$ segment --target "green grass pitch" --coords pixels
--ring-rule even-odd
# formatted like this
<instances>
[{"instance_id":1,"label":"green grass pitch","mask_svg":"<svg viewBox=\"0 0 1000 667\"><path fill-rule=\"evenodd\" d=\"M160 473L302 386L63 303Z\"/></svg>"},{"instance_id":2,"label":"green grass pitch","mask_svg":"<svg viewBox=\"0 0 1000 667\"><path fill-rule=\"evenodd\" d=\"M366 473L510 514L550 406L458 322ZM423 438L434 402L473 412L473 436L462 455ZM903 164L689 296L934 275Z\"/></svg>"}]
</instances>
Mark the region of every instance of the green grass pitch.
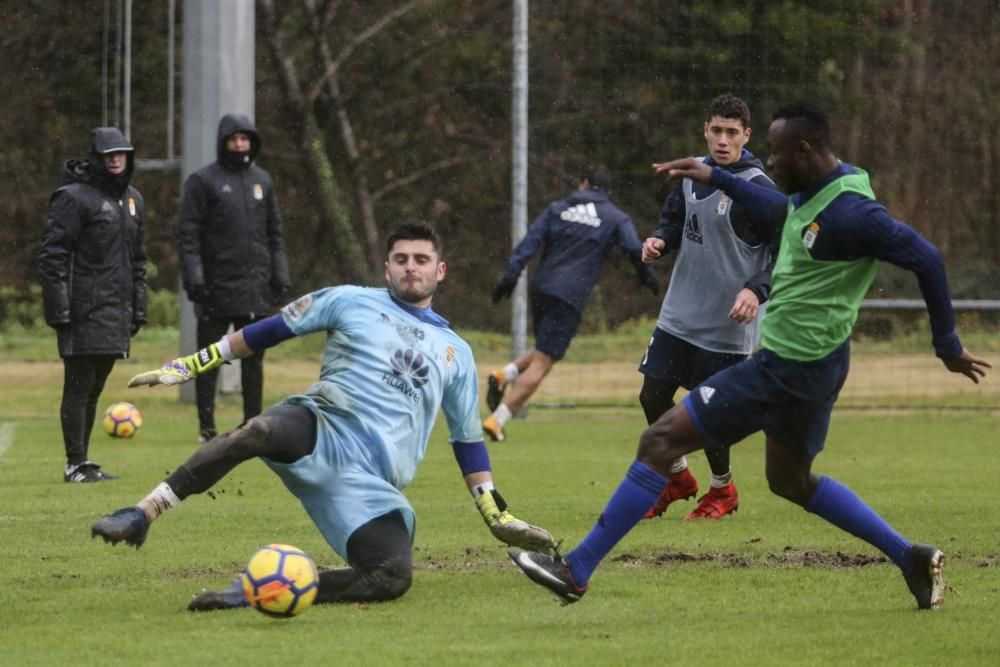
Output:
<instances>
[{"instance_id":1,"label":"green grass pitch","mask_svg":"<svg viewBox=\"0 0 1000 667\"><path fill-rule=\"evenodd\" d=\"M137 501L197 447L194 408L176 403L176 390L120 390L138 364L156 365L142 358L116 367L101 404L130 399L142 410L146 424L134 440L114 440L95 432L91 455L122 480L96 485L64 485L58 415L60 366L54 361L3 361L8 380L0 385L0 643L4 665L342 664L347 665L827 665L995 665L1000 651L1000 519L993 496L1000 475L996 417L986 413L835 414L830 439L815 468L849 485L908 537L938 544L948 555L945 604L938 612L917 612L900 574L873 549L769 493L763 475L762 438L753 437L733 449L734 470L743 503L736 516L713 523L681 521L692 503L670 508L662 519L642 522L604 562L582 602L562 609L516 570L482 523L462 481L441 427L408 495L417 513L415 584L405 597L389 604L316 606L295 619L274 620L248 609L193 615L184 606L200 588L225 586L260 545L283 541L308 551L321 567L340 566L293 497L259 461L239 467L210 493L192 498L157 521L141 551L90 539L89 525L106 512ZM586 534L632 459L643 419L638 409L539 411L509 426L509 441L491 447L496 480L516 516L544 525L571 547ZM267 399L311 383L316 363L305 358L310 375L284 379L274 358L268 367ZM232 426L240 416L236 402L223 399L219 426ZM701 454L691 457L692 469L704 484L708 468Z\"/></svg>"}]
</instances>

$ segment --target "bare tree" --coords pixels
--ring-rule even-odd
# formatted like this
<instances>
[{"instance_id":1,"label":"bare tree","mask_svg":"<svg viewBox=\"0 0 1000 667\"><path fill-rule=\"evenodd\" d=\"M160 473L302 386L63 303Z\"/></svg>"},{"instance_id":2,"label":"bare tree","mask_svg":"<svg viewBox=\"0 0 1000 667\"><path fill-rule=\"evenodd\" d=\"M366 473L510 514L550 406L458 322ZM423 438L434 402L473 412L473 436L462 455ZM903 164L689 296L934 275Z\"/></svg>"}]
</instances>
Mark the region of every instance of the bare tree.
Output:
<instances>
[{"instance_id":1,"label":"bare tree","mask_svg":"<svg viewBox=\"0 0 1000 667\"><path fill-rule=\"evenodd\" d=\"M310 30L316 43L323 67L323 75L312 85L304 105L309 109L323 90L334 107L343 146L348 158L347 166L354 190L362 225L371 275L377 275L382 266L382 256L374 208L374 201L363 164L352 122L342 94L339 76L340 67L358 47L419 4L423 0L413 0L379 17L365 30L357 34L335 57L328 41L325 28L332 19L336 4L328 6L326 16L322 16L315 0L306 0L305 5Z\"/></svg>"},{"instance_id":2,"label":"bare tree","mask_svg":"<svg viewBox=\"0 0 1000 667\"><path fill-rule=\"evenodd\" d=\"M308 167L314 181L322 223L314 247L316 251L325 246L325 235L327 228L334 232L332 242L344 280L364 282L369 273L363 260L365 253L353 229L349 212L343 205L343 198L330 160L325 142L300 84L294 63L286 48L278 28L274 0L258 0L257 5L262 17L261 26L264 40L271 52L285 99L297 121L293 125L297 140L304 153ZM371 275L378 275L376 266Z\"/></svg>"}]
</instances>

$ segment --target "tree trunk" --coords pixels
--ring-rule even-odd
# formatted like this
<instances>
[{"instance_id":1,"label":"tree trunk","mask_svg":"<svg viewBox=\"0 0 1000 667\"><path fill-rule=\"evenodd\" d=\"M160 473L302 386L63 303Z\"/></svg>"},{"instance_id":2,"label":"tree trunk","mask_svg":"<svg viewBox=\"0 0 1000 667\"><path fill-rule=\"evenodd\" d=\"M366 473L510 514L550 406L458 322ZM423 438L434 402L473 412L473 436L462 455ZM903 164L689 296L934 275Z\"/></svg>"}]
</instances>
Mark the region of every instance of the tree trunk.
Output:
<instances>
[{"instance_id":1,"label":"tree trunk","mask_svg":"<svg viewBox=\"0 0 1000 667\"><path fill-rule=\"evenodd\" d=\"M297 139L305 155L307 165L315 184L322 225L333 231L333 243L339 272L346 281L365 283L368 276L364 261L365 253L352 227L349 213L342 205L342 195L330 162L324 141L312 112L307 105L291 58L288 54L278 28L273 0L258 0L257 4L262 16L261 27L264 40L270 49L283 93L297 120L294 126ZM323 247L324 233L322 228L314 248L317 252ZM317 263L323 261L317 256Z\"/></svg>"},{"instance_id":2,"label":"tree trunk","mask_svg":"<svg viewBox=\"0 0 1000 667\"><path fill-rule=\"evenodd\" d=\"M335 61L323 30L323 22L314 0L307 0L305 4L311 29L321 57L324 70L327 74L324 78L324 88L334 106L344 148L347 155L349 172L352 182L364 232L369 268L372 275L377 275L381 269L383 260L371 191L358 148L352 123L341 94L339 78L337 72L338 66Z\"/></svg>"}]
</instances>

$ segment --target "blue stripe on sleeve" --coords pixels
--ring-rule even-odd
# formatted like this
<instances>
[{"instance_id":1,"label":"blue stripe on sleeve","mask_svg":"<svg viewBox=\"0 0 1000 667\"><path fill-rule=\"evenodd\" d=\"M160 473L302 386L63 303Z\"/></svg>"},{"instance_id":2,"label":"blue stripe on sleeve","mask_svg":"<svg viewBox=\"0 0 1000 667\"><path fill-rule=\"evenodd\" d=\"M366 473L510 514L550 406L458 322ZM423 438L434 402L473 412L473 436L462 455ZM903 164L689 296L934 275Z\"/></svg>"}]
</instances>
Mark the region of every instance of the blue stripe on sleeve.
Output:
<instances>
[{"instance_id":1,"label":"blue stripe on sleeve","mask_svg":"<svg viewBox=\"0 0 1000 667\"><path fill-rule=\"evenodd\" d=\"M476 472L491 471L491 466L488 451L485 442L481 440L473 443L468 443L456 442L452 443L455 457L464 476Z\"/></svg>"},{"instance_id":2,"label":"blue stripe on sleeve","mask_svg":"<svg viewBox=\"0 0 1000 667\"><path fill-rule=\"evenodd\" d=\"M258 352L264 349L275 346L285 340L295 337L295 333L288 327L279 313L267 318L262 319L248 325L242 329L245 342L253 351Z\"/></svg>"}]
</instances>

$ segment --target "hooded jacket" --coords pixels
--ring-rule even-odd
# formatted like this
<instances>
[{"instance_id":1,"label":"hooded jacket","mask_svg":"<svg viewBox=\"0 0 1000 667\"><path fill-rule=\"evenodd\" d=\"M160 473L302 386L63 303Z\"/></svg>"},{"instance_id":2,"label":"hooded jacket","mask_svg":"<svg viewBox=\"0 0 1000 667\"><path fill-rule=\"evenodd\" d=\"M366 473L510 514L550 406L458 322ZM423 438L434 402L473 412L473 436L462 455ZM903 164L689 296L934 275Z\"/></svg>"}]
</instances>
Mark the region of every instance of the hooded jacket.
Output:
<instances>
[{"instance_id":1,"label":"hooded jacket","mask_svg":"<svg viewBox=\"0 0 1000 667\"><path fill-rule=\"evenodd\" d=\"M526 235L515 248L505 270L504 280L515 281L531 258L542 248L542 255L531 282L531 292L557 297L582 312L592 289L598 278L604 261L614 246L619 246L635 267L641 280L656 282L654 270L641 262L641 241L631 218L610 200L606 191L597 186L582 190L576 190L564 199L552 202L531 224Z\"/></svg>"},{"instance_id":2,"label":"hooded jacket","mask_svg":"<svg viewBox=\"0 0 1000 667\"><path fill-rule=\"evenodd\" d=\"M287 262L282 236L282 221L270 174L253 163L261 145L260 138L253 123L244 115L226 114L220 121L217 138L217 161L188 176L184 184L178 233L178 245L184 287L196 305L199 317L247 316L267 313L286 292L290 284ZM227 151L226 140L237 131L246 134L251 140L251 150L243 155Z\"/></svg>"},{"instance_id":3,"label":"hooded jacket","mask_svg":"<svg viewBox=\"0 0 1000 667\"><path fill-rule=\"evenodd\" d=\"M128 357L132 327L146 322L146 278L142 196L129 183L134 167L134 149L117 128L101 127L92 131L90 154L87 160L73 159L65 163L59 187L51 196L39 254L39 268L46 322L58 330L59 356L104 354ZM126 170L117 177L106 171L103 155L121 151L127 154Z\"/></svg>"}]
</instances>

